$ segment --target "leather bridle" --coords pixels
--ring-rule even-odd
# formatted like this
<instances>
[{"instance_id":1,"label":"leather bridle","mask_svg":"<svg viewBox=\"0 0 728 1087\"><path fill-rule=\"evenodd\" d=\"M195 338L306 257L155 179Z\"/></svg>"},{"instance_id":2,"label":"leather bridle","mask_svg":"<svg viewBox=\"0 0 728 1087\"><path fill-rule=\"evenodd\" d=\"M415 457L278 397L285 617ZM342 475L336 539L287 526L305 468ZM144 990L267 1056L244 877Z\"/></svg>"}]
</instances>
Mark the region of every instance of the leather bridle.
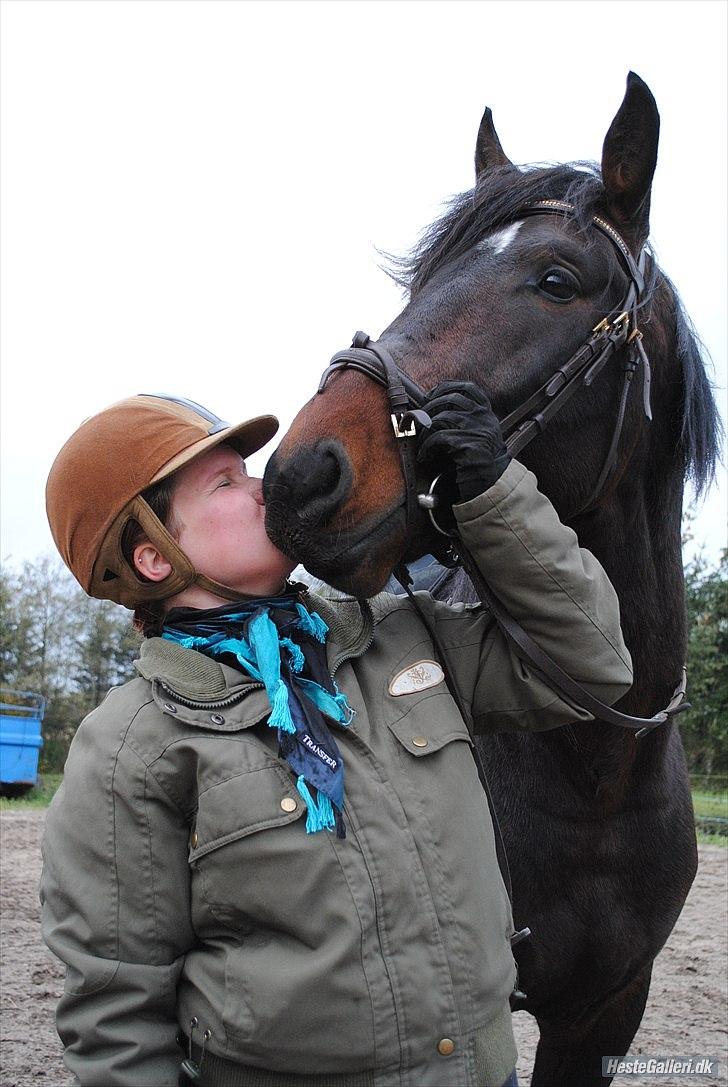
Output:
<instances>
[{"instance_id":1,"label":"leather bridle","mask_svg":"<svg viewBox=\"0 0 728 1087\"><path fill-rule=\"evenodd\" d=\"M400 449L405 490L405 505L408 529L413 523L418 507L426 509L436 530L451 541L442 559L449 565L461 564L516 652L540 674L546 683L569 701L601 721L635 731L637 739L687 707L685 671L667 707L649 719L622 714L592 696L561 669L512 618L483 579L461 541L439 523L433 511L438 508L437 476L425 495L417 487L416 444L418 428L427 429L432 423L422 406L427 400L426 392L401 370L386 347L362 332L355 333L351 347L334 355L322 376L317 393L323 393L332 374L347 368L361 373L386 389L393 431ZM601 472L588 500L578 509L580 514L594 506L614 470L632 378L642 363L644 415L651 421L650 388L650 367L638 325L638 309L645 299L644 248L636 262L623 238L610 224L595 214L591 224L613 244L630 283L621 305L597 324L583 344L533 394L500 421L507 450L514 457L540 433L580 388L592 385L612 356L625 346L624 375L613 433ZM573 204L557 200L542 200L523 208L518 217L548 214L569 217L575 211ZM402 565L395 572L421 614L410 588L411 579Z\"/></svg>"},{"instance_id":2,"label":"leather bridle","mask_svg":"<svg viewBox=\"0 0 728 1087\"><path fill-rule=\"evenodd\" d=\"M637 262L616 230L600 216L593 216L592 223L614 246L629 279L627 294L612 314L599 322L573 355L565 362L530 396L500 421L508 453L515 456L540 433L581 387L591 386L612 356L626 344L627 352L617 414L610 444L601 472L589 498L577 512L582 513L594 506L615 466L631 381L641 361L643 378L643 410L648 421L652 418L650 399L651 372L638 324L638 309L644 299L644 249ZM335 354L322 377L318 390L322 394L332 373L344 369L354 369L364 374L387 390L394 436L403 443L400 447L404 468L408 519L414 512L415 474L409 455L418 426L427 427L430 420L420 406L428 399L425 391L400 370L387 348L362 332L356 332L350 348ZM567 217L575 210L572 204L555 200L544 200L525 207L518 217L547 214ZM433 517L435 529L442 530Z\"/></svg>"}]
</instances>

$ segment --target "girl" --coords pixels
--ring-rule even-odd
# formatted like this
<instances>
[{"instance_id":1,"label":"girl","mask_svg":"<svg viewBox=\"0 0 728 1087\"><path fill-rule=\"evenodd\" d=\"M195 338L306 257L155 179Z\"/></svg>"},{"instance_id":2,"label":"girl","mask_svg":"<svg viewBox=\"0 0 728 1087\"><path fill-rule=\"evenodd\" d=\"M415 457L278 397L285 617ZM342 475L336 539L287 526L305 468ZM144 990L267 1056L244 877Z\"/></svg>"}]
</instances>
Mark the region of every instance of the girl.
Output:
<instances>
[{"instance_id":1,"label":"girl","mask_svg":"<svg viewBox=\"0 0 728 1087\"><path fill-rule=\"evenodd\" d=\"M56 1016L67 1064L82 1085L268 1087L494 1087L513 1082L516 1057L508 1002L517 976L509 944L514 922L496 858L491 820L471 752L471 736L447 688L427 630L406 598L324 599L287 580L295 564L267 539L261 481L246 475L245 458L273 436L277 423L270 415L232 427L190 401L136 395L86 421L59 452L48 481L47 508L54 539L66 563L88 593L133 607L144 635L135 679L113 690L77 730L61 787L47 815L42 886L44 939L67 966L66 988ZM579 681L605 701L616 701L631 685L630 659L620 634L617 598L602 568L560 521L528 470L508 458L489 402L475 386L463 386L466 408L435 392L425 408L434 421L419 454L455 464L461 501L453 508L465 543L505 604L559 663L580 661ZM583 720L585 714L560 700L514 656L482 607L446 606L422 594L421 602L447 648L448 666L479 731L554 727Z\"/></svg>"}]
</instances>

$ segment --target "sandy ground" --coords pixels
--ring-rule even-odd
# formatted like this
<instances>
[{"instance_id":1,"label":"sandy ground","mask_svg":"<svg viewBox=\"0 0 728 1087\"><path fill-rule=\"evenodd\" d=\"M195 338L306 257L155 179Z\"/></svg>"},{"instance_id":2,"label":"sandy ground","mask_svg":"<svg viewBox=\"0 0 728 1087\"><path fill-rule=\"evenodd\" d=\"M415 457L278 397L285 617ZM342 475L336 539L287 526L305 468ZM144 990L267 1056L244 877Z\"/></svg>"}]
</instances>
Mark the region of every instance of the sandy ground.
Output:
<instances>
[{"instance_id":1,"label":"sandy ground","mask_svg":"<svg viewBox=\"0 0 728 1087\"><path fill-rule=\"evenodd\" d=\"M677 925L656 964L650 996L642 1026L632 1046L632 1053L657 1056L695 1054L715 1056L722 1060L721 1073L717 1078L616 1077L614 1085L637 1087L648 1084L727 1085L728 1038L727 1015L728 938L728 848L702 846L698 876ZM44 811L2 812L0 823L2 838L2 891L1 936L2 1002L0 1006L0 1084L4 1087L65 1087L74 1081L63 1068L60 1045L53 1023L54 1006L62 988L62 969L40 941L37 890L40 868L39 847ZM527 1084L538 1034L534 1021L523 1012L513 1017L520 1051L519 1080Z\"/></svg>"}]
</instances>

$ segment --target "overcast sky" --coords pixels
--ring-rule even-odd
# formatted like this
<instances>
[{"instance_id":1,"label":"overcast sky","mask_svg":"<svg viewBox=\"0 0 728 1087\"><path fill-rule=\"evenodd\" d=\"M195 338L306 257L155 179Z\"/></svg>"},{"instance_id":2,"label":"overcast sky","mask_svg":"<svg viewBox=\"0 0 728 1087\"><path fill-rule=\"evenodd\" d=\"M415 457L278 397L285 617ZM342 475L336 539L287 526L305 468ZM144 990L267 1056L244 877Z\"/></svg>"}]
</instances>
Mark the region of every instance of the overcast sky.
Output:
<instances>
[{"instance_id":1,"label":"overcast sky","mask_svg":"<svg viewBox=\"0 0 728 1087\"><path fill-rule=\"evenodd\" d=\"M139 392L165 392L196 399L233 422L266 410L278 414L284 428L313 391L325 362L360 327L376 335L403 306L400 292L379 269L378 248L399 253L409 248L451 194L471 187L474 142L483 107L490 104L505 151L516 162L599 158L603 137L623 95L630 67L649 82L662 116L661 143L652 204L652 239L663 267L677 285L715 364L719 400L724 407L726 379L726 5L720 0L537 2L245 0L4 0L2 7L2 557L15 563L53 550L44 515L43 487L53 456L82 419L118 399ZM694 531L714 560L725 543L726 484L722 481L698 514Z\"/></svg>"}]
</instances>

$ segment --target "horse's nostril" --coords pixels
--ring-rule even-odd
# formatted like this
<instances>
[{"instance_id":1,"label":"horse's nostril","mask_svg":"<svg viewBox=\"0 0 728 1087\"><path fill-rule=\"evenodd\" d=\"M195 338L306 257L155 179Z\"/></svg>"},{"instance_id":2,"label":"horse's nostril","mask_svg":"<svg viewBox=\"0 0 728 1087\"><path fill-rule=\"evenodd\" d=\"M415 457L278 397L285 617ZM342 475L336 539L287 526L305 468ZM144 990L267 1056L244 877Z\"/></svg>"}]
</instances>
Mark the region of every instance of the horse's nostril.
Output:
<instances>
[{"instance_id":1,"label":"horse's nostril","mask_svg":"<svg viewBox=\"0 0 728 1087\"><path fill-rule=\"evenodd\" d=\"M317 447L303 449L285 465L284 474L287 478L290 497L300 508L313 499L320 498L335 491L340 478L340 472L338 462L331 450ZM299 513L304 511L299 508Z\"/></svg>"},{"instance_id":2,"label":"horse's nostril","mask_svg":"<svg viewBox=\"0 0 728 1087\"><path fill-rule=\"evenodd\" d=\"M338 460L330 449L322 453L318 462L313 465L313 469L309 478L302 480L303 494L308 494L314 497L332 493L336 488L341 475L340 465Z\"/></svg>"},{"instance_id":3,"label":"horse's nostril","mask_svg":"<svg viewBox=\"0 0 728 1087\"><path fill-rule=\"evenodd\" d=\"M273 499L290 504L300 520L310 524L319 523L329 517L342 505L349 493L353 474L348 456L341 443L326 439L312 446L299 449L284 461L280 460L277 453L275 460L269 463L265 484L267 501Z\"/></svg>"}]
</instances>

